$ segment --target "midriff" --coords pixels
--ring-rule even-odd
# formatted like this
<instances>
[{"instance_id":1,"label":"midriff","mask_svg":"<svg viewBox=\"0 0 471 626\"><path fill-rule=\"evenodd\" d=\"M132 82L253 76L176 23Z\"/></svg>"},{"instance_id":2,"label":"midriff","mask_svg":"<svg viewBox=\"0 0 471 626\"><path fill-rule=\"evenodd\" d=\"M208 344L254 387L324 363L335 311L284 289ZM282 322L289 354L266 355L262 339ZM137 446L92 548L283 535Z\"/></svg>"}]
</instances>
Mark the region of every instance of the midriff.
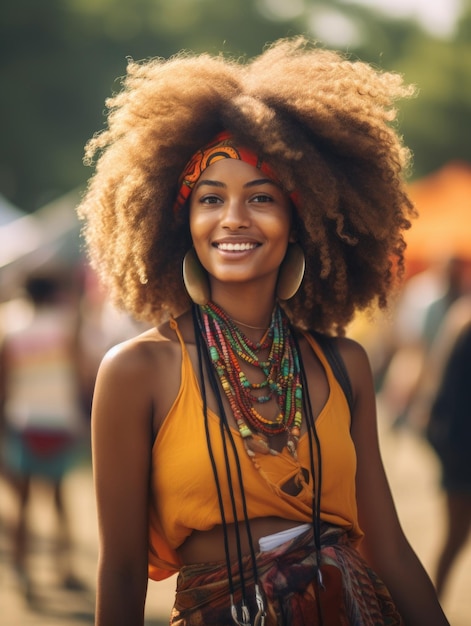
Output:
<instances>
[{"instance_id":1,"label":"midriff","mask_svg":"<svg viewBox=\"0 0 471 626\"><path fill-rule=\"evenodd\" d=\"M223 561L226 557L224 547L224 535L222 526L218 525L207 531L194 531L176 551L183 565L188 565L198 563ZM301 525L304 522L297 522L274 517L265 517L250 520L250 528L255 552L259 552L259 546L258 542L260 538L269 535ZM235 524L228 524L228 539L231 557L235 558L237 554L236 531ZM251 554L244 522L238 524L243 555Z\"/></svg>"}]
</instances>

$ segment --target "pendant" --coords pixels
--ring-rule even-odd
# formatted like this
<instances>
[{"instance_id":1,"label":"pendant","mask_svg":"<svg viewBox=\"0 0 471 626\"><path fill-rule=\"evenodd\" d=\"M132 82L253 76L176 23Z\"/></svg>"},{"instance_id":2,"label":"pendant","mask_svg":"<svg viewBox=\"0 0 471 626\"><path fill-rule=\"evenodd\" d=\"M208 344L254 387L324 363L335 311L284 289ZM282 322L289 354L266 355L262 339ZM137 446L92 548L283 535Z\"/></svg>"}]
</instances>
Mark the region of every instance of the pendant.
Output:
<instances>
[{"instance_id":1,"label":"pendant","mask_svg":"<svg viewBox=\"0 0 471 626\"><path fill-rule=\"evenodd\" d=\"M260 454L269 454L276 455L279 453L270 447L267 440L263 435L257 434L253 434L250 436L244 438L244 442L248 455L252 457L257 453Z\"/></svg>"},{"instance_id":2,"label":"pendant","mask_svg":"<svg viewBox=\"0 0 471 626\"><path fill-rule=\"evenodd\" d=\"M288 435L286 446L288 450L294 459L297 460L297 448L299 437L290 432Z\"/></svg>"}]
</instances>

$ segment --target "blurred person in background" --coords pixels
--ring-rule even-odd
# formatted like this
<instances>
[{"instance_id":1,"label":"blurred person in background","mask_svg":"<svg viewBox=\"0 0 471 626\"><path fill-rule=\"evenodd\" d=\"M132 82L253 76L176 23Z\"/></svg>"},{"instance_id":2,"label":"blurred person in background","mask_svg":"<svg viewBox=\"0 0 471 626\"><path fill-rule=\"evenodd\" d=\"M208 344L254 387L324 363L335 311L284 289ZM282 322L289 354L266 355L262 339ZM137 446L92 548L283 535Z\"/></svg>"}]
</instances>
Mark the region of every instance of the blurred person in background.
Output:
<instances>
[{"instance_id":1,"label":"blurred person in background","mask_svg":"<svg viewBox=\"0 0 471 626\"><path fill-rule=\"evenodd\" d=\"M442 597L452 568L468 539L471 526L471 318L457 338L445 367L442 380L433 406L427 431L428 438L437 453L442 469L442 484L446 497L446 508L447 530L443 547L439 557L435 577L437 592Z\"/></svg>"},{"instance_id":2,"label":"blurred person in background","mask_svg":"<svg viewBox=\"0 0 471 626\"><path fill-rule=\"evenodd\" d=\"M391 331L390 355L380 387L378 397L390 425L394 428L408 427L420 433L423 429L424 424L418 421L417 402L417 394L423 393L423 378L428 376L430 351L440 333L442 324L454 302L471 292L471 262L462 256L453 255L439 262L433 263L423 271L413 276L405 283L394 311L394 321Z\"/></svg>"},{"instance_id":3,"label":"blurred person in background","mask_svg":"<svg viewBox=\"0 0 471 626\"><path fill-rule=\"evenodd\" d=\"M30 541L28 509L36 480L49 485L53 492L53 499L57 522L54 551L55 565L60 584L68 589L81 589L82 585L73 571L71 534L64 495L64 478L78 460L88 433L88 424L84 417L81 406L79 327L78 309L71 286L58 270L52 269L30 274L25 282L25 293L28 304L23 321L16 320L14 329L4 328L0 352L0 368L1 470L17 497L18 507L12 530L13 564L19 581L28 600L34 600L34 575L29 566Z\"/></svg>"},{"instance_id":4,"label":"blurred person in background","mask_svg":"<svg viewBox=\"0 0 471 626\"><path fill-rule=\"evenodd\" d=\"M463 296L467 294L471 293L471 264L469 260L461 256L453 255L448 259L445 269L445 281L443 287L443 292L427 306L425 313L422 335L423 343L425 347L425 355L427 355L428 351L436 339L447 315L453 304Z\"/></svg>"},{"instance_id":5,"label":"blurred person in background","mask_svg":"<svg viewBox=\"0 0 471 626\"><path fill-rule=\"evenodd\" d=\"M442 547L439 554L434 577L438 595L443 598L453 566L467 542L471 526L471 296L467 295L458 299L450 306L437 335L431 345L421 382L411 408L416 423L435 452L440 464L441 474L441 483L445 496L446 529Z\"/></svg>"}]
</instances>

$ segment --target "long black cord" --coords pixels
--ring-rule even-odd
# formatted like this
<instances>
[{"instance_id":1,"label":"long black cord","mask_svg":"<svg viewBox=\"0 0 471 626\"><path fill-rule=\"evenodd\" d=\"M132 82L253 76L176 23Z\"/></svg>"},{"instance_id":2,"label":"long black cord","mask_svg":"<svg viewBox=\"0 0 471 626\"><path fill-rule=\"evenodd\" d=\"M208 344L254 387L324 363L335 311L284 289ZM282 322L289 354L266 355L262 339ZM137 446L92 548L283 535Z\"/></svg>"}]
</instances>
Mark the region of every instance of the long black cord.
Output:
<instances>
[{"instance_id":1,"label":"long black cord","mask_svg":"<svg viewBox=\"0 0 471 626\"><path fill-rule=\"evenodd\" d=\"M201 339L195 328L195 341L197 350L198 358L199 374L203 405L203 411L205 427L205 432L210 460L216 484L218 500L222 521L224 545L226 556L229 552L229 547L227 531L227 525L225 515L221 489L215 460L211 445L208 420L207 401L205 380L203 370L202 350ZM233 590L232 571L228 566L228 570L229 586L232 593Z\"/></svg>"},{"instance_id":2,"label":"long black cord","mask_svg":"<svg viewBox=\"0 0 471 626\"><path fill-rule=\"evenodd\" d=\"M227 438L230 442L235 462L241 497L244 521L250 550L254 581L257 595L258 617L264 612L258 587L258 574L253 540L251 532L241 468L237 451L224 408L216 376L211 362L207 344L203 341L204 333L204 328L199 308L194 305L193 314L195 337L195 342L197 346L203 401L203 407L207 442L217 489L224 536L226 559L231 597L231 610L234 621L245 626L250 620L246 597L246 588L243 564L240 532L231 471L227 446ZM206 367L209 381L217 401L220 418L220 425L227 479L233 514L239 572L241 584L241 596L242 623L238 621L234 600L234 588L231 569L231 563L228 539L227 521L224 512L221 486L212 448L209 432L206 391L204 380L203 362Z\"/></svg>"},{"instance_id":3,"label":"long black cord","mask_svg":"<svg viewBox=\"0 0 471 626\"><path fill-rule=\"evenodd\" d=\"M300 366L301 382L303 390L303 408L307 423L307 427L310 455L310 467L313 484L312 492L313 496L312 519L313 531L317 562L317 577L315 583L319 626L323 626L324 622L320 592L323 582L321 570L321 519L320 515L321 511L321 497L322 469L321 448L311 404L307 378L298 339L293 331L293 335ZM315 443L317 456L317 485L316 482L316 471L314 465L314 453L313 438Z\"/></svg>"}]
</instances>

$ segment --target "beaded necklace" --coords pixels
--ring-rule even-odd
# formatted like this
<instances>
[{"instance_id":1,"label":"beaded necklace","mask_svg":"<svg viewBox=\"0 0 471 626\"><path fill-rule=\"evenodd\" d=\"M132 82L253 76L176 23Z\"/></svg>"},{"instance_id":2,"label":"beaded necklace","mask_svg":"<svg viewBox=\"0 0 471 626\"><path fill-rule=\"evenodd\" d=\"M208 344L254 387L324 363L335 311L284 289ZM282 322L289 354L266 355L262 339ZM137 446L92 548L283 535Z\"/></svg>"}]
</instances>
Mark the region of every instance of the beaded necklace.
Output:
<instances>
[{"instance_id":1,"label":"beaded necklace","mask_svg":"<svg viewBox=\"0 0 471 626\"><path fill-rule=\"evenodd\" d=\"M302 393L301 374L298 353L287 316L279 305L275 306L269 328L259 342L254 342L245 335L222 309L210 301L209 303L200 307L205 340L207 344L211 360L232 411L249 456L253 457L256 452L278 454L269 446L268 437L285 432L288 434L286 446L291 454L295 457L302 424ZM254 406L267 402L272 398L277 402L278 412L274 420L265 419ZM251 382L241 367L241 361L257 368L263 373L263 380L259 382ZM261 359L259 355L264 350L269 350L266 360Z\"/></svg>"}]
</instances>

